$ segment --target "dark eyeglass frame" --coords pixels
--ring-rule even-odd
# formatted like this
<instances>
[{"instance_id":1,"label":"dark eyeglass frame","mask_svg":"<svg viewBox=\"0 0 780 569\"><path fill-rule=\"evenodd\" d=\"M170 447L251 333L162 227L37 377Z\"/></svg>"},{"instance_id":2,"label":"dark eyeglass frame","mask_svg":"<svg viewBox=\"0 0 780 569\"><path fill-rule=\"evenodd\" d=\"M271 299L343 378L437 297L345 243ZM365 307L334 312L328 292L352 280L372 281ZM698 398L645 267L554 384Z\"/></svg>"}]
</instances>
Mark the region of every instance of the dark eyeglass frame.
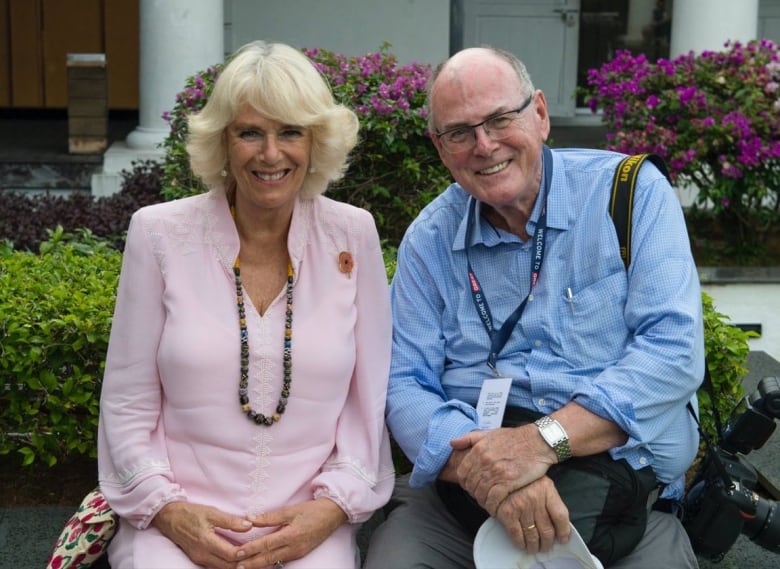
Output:
<instances>
[{"instance_id":1,"label":"dark eyeglass frame","mask_svg":"<svg viewBox=\"0 0 780 569\"><path fill-rule=\"evenodd\" d=\"M494 138L491 133L496 133L505 130L509 125L501 129L492 130L486 126L490 122L507 116L514 113L519 116L530 104L534 98L534 93L531 93L525 102L517 108L495 114L478 123L470 125L462 125L456 126L441 132L434 132L435 136L439 139L446 150L451 153L466 151L472 149L476 141L476 128L482 126L488 136L493 140L501 140L501 138ZM459 130L467 130L471 134L470 138L465 139L472 141L467 147L452 149L448 147L451 144L462 144L460 143L452 143L442 138L449 134Z\"/></svg>"}]
</instances>

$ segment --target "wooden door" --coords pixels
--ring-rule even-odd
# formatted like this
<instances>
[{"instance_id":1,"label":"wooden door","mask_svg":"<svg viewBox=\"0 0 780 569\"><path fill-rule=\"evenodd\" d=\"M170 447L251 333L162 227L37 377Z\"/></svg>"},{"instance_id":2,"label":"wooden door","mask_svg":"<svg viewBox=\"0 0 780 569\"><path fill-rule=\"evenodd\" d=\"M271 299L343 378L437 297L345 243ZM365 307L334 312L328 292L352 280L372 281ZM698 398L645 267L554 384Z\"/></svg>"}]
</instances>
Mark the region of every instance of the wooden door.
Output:
<instances>
[{"instance_id":1,"label":"wooden door","mask_svg":"<svg viewBox=\"0 0 780 569\"><path fill-rule=\"evenodd\" d=\"M10 65L9 10L8 0L0 0L0 108L9 106L11 97L10 88Z\"/></svg>"},{"instance_id":2,"label":"wooden door","mask_svg":"<svg viewBox=\"0 0 780 569\"><path fill-rule=\"evenodd\" d=\"M48 108L65 108L68 102L66 64L68 53L103 53L103 29L102 0L43 0L42 23L44 106Z\"/></svg>"},{"instance_id":3,"label":"wooden door","mask_svg":"<svg viewBox=\"0 0 780 569\"><path fill-rule=\"evenodd\" d=\"M139 97L139 57L140 29L139 0L104 0L105 4L104 12L105 30L105 49L108 72L108 104L110 109L124 109L137 110Z\"/></svg>"},{"instance_id":4,"label":"wooden door","mask_svg":"<svg viewBox=\"0 0 780 569\"><path fill-rule=\"evenodd\" d=\"M138 109L138 80L140 31L139 24L139 0L0 0L0 107L65 109L68 103L67 80L67 54L72 53L105 53L107 62L108 102L109 109Z\"/></svg>"},{"instance_id":5,"label":"wooden door","mask_svg":"<svg viewBox=\"0 0 780 569\"><path fill-rule=\"evenodd\" d=\"M43 83L43 68L41 28L41 5L40 0L9 0L8 21L10 44L9 64L10 72L10 102L12 107L42 107L44 102Z\"/></svg>"}]
</instances>

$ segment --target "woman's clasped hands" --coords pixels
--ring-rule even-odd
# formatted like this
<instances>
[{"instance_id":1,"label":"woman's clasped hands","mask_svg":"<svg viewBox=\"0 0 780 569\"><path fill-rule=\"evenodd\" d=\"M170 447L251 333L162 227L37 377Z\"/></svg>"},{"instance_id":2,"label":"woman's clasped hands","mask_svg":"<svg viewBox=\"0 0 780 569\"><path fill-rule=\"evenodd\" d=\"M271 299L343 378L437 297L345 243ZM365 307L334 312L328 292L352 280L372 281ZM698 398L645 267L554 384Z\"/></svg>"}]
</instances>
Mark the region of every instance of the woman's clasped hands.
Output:
<instances>
[{"instance_id":1,"label":"woman's clasped hands","mask_svg":"<svg viewBox=\"0 0 780 569\"><path fill-rule=\"evenodd\" d=\"M326 498L320 498L271 512L243 517L227 513L213 507L186 502L172 502L165 506L155 517L152 523L162 534L178 545L192 561L209 569L253 569L280 568L287 562L303 557L322 543L346 520L346 515L334 502ZM272 532L238 545L225 534L232 533L239 534L249 532L254 528L275 528Z\"/></svg>"}]
</instances>

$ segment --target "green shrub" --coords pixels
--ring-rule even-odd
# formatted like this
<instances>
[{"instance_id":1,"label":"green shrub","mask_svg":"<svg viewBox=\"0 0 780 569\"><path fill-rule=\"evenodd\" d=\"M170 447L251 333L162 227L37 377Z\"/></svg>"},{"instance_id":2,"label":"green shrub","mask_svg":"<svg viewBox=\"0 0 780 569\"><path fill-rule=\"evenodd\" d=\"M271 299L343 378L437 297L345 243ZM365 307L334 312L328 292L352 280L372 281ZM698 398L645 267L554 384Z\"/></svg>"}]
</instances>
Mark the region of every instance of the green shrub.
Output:
<instances>
[{"instance_id":1,"label":"green shrub","mask_svg":"<svg viewBox=\"0 0 780 569\"><path fill-rule=\"evenodd\" d=\"M745 364L750 350L748 343L749 338L758 336L755 332L744 331L730 323L729 317L717 311L712 298L706 292L702 294L704 313L704 337L707 362L711 377L711 390L704 386L698 390L698 398L702 428L711 439L717 440L718 417L720 422L726 420L744 395L742 380L748 371Z\"/></svg>"},{"instance_id":2,"label":"green shrub","mask_svg":"<svg viewBox=\"0 0 780 569\"><path fill-rule=\"evenodd\" d=\"M710 386L704 385L697 392L699 408L700 427L704 434L700 441L697 455L686 476L686 483L689 487L696 479L710 443L717 443L724 424L744 396L742 380L748 371L746 364L749 350L748 338L755 337L757 333L744 331L730 323L729 317L717 311L711 296L702 292L705 350L710 376Z\"/></svg>"},{"instance_id":3,"label":"green shrub","mask_svg":"<svg viewBox=\"0 0 780 569\"><path fill-rule=\"evenodd\" d=\"M95 456L100 388L122 254L86 230L74 235L66 234L61 227L50 232L50 239L40 244L40 254L14 250L7 241L0 250L0 454L19 451L26 465L38 459L50 465L67 455L80 454Z\"/></svg>"},{"instance_id":4,"label":"green shrub","mask_svg":"<svg viewBox=\"0 0 780 569\"><path fill-rule=\"evenodd\" d=\"M397 247L393 246L385 246L383 249L383 257L386 271L388 278L388 282L391 282L393 276L394 276L397 264Z\"/></svg>"}]
</instances>

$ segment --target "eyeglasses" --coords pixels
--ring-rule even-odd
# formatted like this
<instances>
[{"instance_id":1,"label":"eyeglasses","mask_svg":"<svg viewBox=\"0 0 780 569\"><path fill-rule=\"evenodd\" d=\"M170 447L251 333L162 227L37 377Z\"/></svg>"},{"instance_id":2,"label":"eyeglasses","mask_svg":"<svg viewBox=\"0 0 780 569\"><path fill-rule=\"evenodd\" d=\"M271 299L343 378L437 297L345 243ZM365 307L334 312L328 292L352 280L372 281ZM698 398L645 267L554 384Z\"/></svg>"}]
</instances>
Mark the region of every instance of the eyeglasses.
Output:
<instances>
[{"instance_id":1,"label":"eyeglasses","mask_svg":"<svg viewBox=\"0 0 780 569\"><path fill-rule=\"evenodd\" d=\"M502 140L511 134L510 126L529 105L533 99L532 93L525 102L518 108L494 115L477 124L458 126L443 132L435 132L436 136L441 142L446 151L450 153L457 153L470 150L476 145L476 129L481 126L489 138L494 141Z\"/></svg>"}]
</instances>

